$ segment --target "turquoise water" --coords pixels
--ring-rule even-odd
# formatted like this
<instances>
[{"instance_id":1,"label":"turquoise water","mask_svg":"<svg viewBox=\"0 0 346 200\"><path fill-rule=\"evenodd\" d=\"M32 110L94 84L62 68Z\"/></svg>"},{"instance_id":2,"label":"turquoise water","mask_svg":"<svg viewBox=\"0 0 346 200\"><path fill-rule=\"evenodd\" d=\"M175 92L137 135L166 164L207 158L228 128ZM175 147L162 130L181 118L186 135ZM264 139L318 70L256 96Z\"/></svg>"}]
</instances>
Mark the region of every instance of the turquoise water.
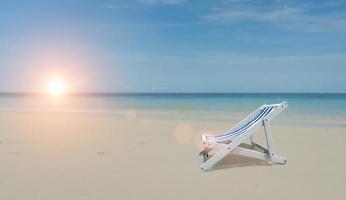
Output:
<instances>
[{"instance_id":1,"label":"turquoise water","mask_svg":"<svg viewBox=\"0 0 346 200\"><path fill-rule=\"evenodd\" d=\"M116 94L108 93L94 94L81 94L57 98L37 95L22 95L18 94L14 95L4 94L0 95L0 110L5 111L18 111L22 110L33 111L52 110L57 111L62 110L95 113L119 115L120 116L129 111L136 111L139 117L148 118L152 117L157 118L171 118L182 119L191 118L199 120L207 119L208 120L227 120L244 116L263 104L269 104L287 101L289 106L284 116L287 118L293 118L305 120L310 119L327 120L331 121L335 120L343 126L346 118L346 94Z\"/></svg>"}]
</instances>

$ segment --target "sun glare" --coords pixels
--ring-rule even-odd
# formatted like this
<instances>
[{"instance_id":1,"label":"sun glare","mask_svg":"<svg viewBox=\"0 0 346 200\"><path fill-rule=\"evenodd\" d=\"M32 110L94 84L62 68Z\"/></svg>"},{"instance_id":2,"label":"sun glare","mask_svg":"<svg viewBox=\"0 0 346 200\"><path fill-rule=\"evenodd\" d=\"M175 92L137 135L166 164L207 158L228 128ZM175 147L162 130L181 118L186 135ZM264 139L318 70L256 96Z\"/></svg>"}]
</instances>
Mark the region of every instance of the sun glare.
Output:
<instances>
[{"instance_id":1,"label":"sun glare","mask_svg":"<svg viewBox=\"0 0 346 200\"><path fill-rule=\"evenodd\" d=\"M65 83L61 80L60 79L57 79L53 80L49 83L48 88L48 93L53 96L62 96L66 91L66 87Z\"/></svg>"}]
</instances>

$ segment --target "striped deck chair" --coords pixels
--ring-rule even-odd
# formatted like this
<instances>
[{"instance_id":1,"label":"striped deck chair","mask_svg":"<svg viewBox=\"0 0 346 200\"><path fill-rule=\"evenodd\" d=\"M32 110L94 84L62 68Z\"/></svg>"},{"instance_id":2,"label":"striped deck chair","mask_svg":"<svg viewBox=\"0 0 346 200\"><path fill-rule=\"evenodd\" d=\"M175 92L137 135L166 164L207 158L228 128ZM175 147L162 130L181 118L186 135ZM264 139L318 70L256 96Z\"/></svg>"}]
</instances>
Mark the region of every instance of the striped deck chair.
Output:
<instances>
[{"instance_id":1,"label":"striped deck chair","mask_svg":"<svg viewBox=\"0 0 346 200\"><path fill-rule=\"evenodd\" d=\"M225 133L217 135L210 135L204 134L201 136L204 144L204 150L200 153L201 163L200 168L204 171L208 170L227 155L230 154L235 154L255 158L281 164L286 164L286 158L273 154L273 148L270 121L276 116L288 107L287 101L282 103L269 105L263 105L256 110L243 120ZM266 148L258 144L254 141L254 134L259 128L264 127L267 146ZM251 145L244 145L243 143L250 138ZM210 156L212 150L214 152L212 156Z\"/></svg>"}]
</instances>

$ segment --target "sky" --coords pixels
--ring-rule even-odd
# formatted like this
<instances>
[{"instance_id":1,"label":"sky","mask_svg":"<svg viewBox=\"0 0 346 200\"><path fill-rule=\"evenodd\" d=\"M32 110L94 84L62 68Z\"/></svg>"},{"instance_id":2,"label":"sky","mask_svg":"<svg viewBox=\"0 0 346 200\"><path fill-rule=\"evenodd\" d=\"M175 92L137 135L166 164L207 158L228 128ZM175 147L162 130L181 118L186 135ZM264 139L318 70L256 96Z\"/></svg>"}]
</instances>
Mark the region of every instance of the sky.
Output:
<instances>
[{"instance_id":1,"label":"sky","mask_svg":"<svg viewBox=\"0 0 346 200\"><path fill-rule=\"evenodd\" d=\"M71 92L259 92L333 92L346 93L346 1L336 0L325 1L237 0L75 0L30 0L22 1L0 0L0 92L35 92L44 90L48 82L57 77L65 81Z\"/></svg>"}]
</instances>

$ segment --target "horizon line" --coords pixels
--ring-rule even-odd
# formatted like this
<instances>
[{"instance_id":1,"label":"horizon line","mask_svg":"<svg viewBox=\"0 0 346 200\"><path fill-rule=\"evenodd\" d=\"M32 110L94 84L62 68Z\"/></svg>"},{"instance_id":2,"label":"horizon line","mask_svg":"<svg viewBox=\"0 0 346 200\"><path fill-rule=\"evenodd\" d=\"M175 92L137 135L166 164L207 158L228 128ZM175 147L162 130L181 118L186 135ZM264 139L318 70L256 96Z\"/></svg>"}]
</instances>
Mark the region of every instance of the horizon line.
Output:
<instances>
[{"instance_id":1,"label":"horizon line","mask_svg":"<svg viewBox=\"0 0 346 200\"><path fill-rule=\"evenodd\" d=\"M244 94L263 95L325 95L323 94L330 95L346 95L346 92L72 92L64 94L64 96L76 96L95 97L99 96L101 97L105 97L109 96L110 97L125 96L152 95L240 95ZM45 92L0 92L0 96L6 96L10 97L11 96L15 97L24 96L45 96L50 95Z\"/></svg>"}]
</instances>

